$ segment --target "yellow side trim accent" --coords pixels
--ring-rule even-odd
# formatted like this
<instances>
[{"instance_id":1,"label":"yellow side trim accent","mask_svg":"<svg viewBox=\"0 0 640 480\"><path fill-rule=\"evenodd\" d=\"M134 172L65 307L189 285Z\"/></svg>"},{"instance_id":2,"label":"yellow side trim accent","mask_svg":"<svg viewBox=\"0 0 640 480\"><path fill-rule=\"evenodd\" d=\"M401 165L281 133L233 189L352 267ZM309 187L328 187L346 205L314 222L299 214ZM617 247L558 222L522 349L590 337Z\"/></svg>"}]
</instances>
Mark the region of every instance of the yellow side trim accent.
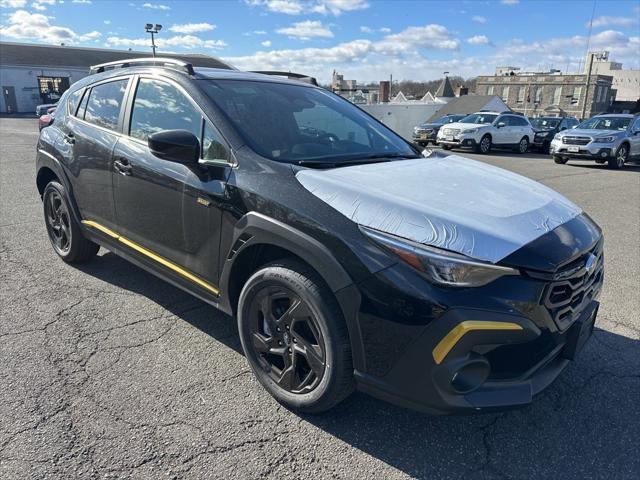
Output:
<instances>
[{"instance_id":1,"label":"yellow side trim accent","mask_svg":"<svg viewBox=\"0 0 640 480\"><path fill-rule=\"evenodd\" d=\"M83 220L82 223L88 226L96 229L117 240L144 255L159 263L200 286L205 289L211 292L215 295L219 295L219 289L195 275L191 273L161 256L132 241L105 227L91 220Z\"/></svg>"},{"instance_id":2,"label":"yellow side trim accent","mask_svg":"<svg viewBox=\"0 0 640 480\"><path fill-rule=\"evenodd\" d=\"M466 333L478 330L523 330L522 326L515 323L507 322L479 321L463 321L455 327L437 344L432 353L436 364L440 364L448 354Z\"/></svg>"}]
</instances>

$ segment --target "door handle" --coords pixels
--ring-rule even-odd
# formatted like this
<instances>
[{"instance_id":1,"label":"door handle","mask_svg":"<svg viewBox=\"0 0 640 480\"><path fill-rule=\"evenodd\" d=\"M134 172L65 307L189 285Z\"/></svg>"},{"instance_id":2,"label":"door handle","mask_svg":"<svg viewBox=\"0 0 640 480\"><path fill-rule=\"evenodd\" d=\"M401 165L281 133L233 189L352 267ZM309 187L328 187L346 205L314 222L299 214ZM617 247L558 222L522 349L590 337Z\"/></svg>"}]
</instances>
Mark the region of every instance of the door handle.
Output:
<instances>
[{"instance_id":1,"label":"door handle","mask_svg":"<svg viewBox=\"0 0 640 480\"><path fill-rule=\"evenodd\" d=\"M128 159L124 157L118 157L114 162L114 169L119 173L123 175L131 175L132 166L131 165Z\"/></svg>"}]
</instances>

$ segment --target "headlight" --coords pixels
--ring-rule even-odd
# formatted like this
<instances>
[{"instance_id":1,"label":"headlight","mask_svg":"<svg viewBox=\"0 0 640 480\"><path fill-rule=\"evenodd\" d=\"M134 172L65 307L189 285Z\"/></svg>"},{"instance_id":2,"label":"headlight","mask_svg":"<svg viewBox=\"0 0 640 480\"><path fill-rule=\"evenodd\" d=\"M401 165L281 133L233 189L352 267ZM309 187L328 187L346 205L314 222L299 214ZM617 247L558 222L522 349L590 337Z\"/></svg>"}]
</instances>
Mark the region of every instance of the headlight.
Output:
<instances>
[{"instance_id":1,"label":"headlight","mask_svg":"<svg viewBox=\"0 0 640 480\"><path fill-rule=\"evenodd\" d=\"M479 129L477 128L472 128L474 129L470 129L462 130L461 133L464 134L469 134L478 132Z\"/></svg>"},{"instance_id":2,"label":"headlight","mask_svg":"<svg viewBox=\"0 0 640 480\"><path fill-rule=\"evenodd\" d=\"M535 134L536 136L540 137L544 137L548 136L550 132L546 131L547 132L539 132Z\"/></svg>"},{"instance_id":3,"label":"headlight","mask_svg":"<svg viewBox=\"0 0 640 480\"><path fill-rule=\"evenodd\" d=\"M556 134L553 139L554 140L561 140L562 136L560 134Z\"/></svg>"},{"instance_id":4,"label":"headlight","mask_svg":"<svg viewBox=\"0 0 640 480\"><path fill-rule=\"evenodd\" d=\"M515 269L473 260L462 255L436 248L412 242L406 239L361 226L360 230L367 236L375 242L393 253L424 275L432 282L440 285L460 287L477 287L485 285L505 275L519 275L519 271Z\"/></svg>"},{"instance_id":5,"label":"headlight","mask_svg":"<svg viewBox=\"0 0 640 480\"><path fill-rule=\"evenodd\" d=\"M419 129L420 128L416 126L416 127L413 128L414 133L418 133Z\"/></svg>"},{"instance_id":6,"label":"headlight","mask_svg":"<svg viewBox=\"0 0 640 480\"><path fill-rule=\"evenodd\" d=\"M594 139L595 143L612 143L616 141L616 137L614 136L608 136L604 137L599 137Z\"/></svg>"}]
</instances>

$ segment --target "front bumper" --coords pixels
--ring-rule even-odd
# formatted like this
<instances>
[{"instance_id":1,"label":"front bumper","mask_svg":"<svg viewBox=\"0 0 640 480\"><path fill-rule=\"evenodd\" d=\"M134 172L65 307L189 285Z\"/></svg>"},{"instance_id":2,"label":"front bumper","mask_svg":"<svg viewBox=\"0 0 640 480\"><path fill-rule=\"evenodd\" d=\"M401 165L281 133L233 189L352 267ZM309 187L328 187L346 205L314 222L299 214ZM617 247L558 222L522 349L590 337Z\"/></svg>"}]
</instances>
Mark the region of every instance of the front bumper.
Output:
<instances>
[{"instance_id":1,"label":"front bumper","mask_svg":"<svg viewBox=\"0 0 640 480\"><path fill-rule=\"evenodd\" d=\"M446 145L452 148L475 148L478 143L475 138L466 136L459 135L448 141L445 137L439 136L438 139L438 145Z\"/></svg>"},{"instance_id":2,"label":"front bumper","mask_svg":"<svg viewBox=\"0 0 640 480\"><path fill-rule=\"evenodd\" d=\"M616 150L615 146L611 144L591 143L584 145L569 145L565 144L560 140L552 140L550 147L550 153L553 155L558 155L571 158L597 160L604 161L614 156Z\"/></svg>"},{"instance_id":3,"label":"front bumper","mask_svg":"<svg viewBox=\"0 0 640 480\"><path fill-rule=\"evenodd\" d=\"M414 131L412 138L414 143L419 143L417 144L425 145L430 142L437 142L437 131L422 131L416 132Z\"/></svg>"}]
</instances>

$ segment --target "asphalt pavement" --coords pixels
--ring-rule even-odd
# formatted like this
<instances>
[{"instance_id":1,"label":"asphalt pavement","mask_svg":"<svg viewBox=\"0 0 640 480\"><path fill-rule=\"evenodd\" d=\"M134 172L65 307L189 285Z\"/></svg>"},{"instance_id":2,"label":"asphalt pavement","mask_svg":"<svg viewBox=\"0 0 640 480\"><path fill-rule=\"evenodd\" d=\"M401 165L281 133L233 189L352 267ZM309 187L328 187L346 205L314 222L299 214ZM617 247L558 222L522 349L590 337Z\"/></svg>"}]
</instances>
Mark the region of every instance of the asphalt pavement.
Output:
<instances>
[{"instance_id":1,"label":"asphalt pavement","mask_svg":"<svg viewBox=\"0 0 640 480\"><path fill-rule=\"evenodd\" d=\"M357 393L330 412L319 416L299 416L278 405L255 381L241 352L235 320L102 249L97 259L81 267L68 266L57 258L47 240L40 199L35 186L35 150L37 130L36 119L0 119L0 479L170 478L262 478L347 479L463 478L536 479L639 478L640 456L640 166L617 171L583 161L558 166L542 154L497 153L487 156L464 154L527 176L561 192L591 215L605 232L606 279L594 338L555 383L524 409L492 414L457 417L435 417L400 409Z\"/></svg>"}]
</instances>

